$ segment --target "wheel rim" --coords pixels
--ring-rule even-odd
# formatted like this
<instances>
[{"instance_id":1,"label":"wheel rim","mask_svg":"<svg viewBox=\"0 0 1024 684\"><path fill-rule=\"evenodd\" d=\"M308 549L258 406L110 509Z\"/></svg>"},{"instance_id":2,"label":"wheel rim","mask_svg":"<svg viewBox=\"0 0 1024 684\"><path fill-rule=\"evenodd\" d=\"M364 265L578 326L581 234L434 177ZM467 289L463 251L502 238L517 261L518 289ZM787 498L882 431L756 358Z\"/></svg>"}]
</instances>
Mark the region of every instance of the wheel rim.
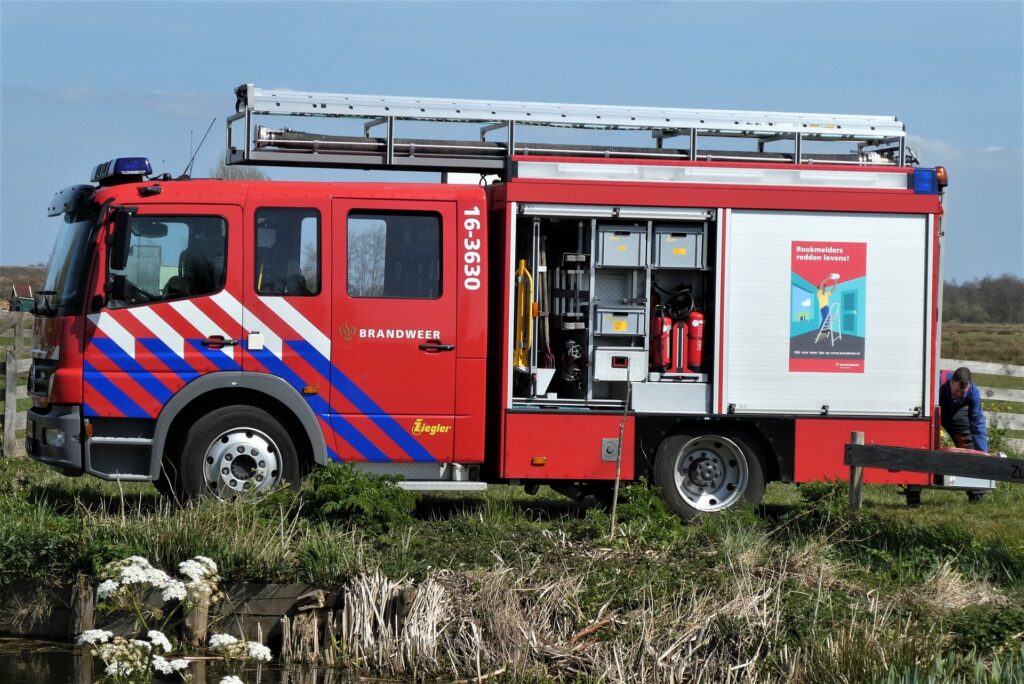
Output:
<instances>
[{"instance_id":1,"label":"wheel rim","mask_svg":"<svg viewBox=\"0 0 1024 684\"><path fill-rule=\"evenodd\" d=\"M746 458L741 448L734 442L726 438L711 435L697 437L689 441L680 451L676 458L674 470L674 484L681 497L691 506L700 511L710 512L725 509L736 503L744 494L748 480L748 468Z\"/></svg>"},{"instance_id":2,"label":"wheel rim","mask_svg":"<svg viewBox=\"0 0 1024 684\"><path fill-rule=\"evenodd\" d=\"M220 498L233 498L246 493L266 490L275 486L280 480L281 473L279 453L276 443L265 433L254 428L240 427L223 432L211 443L204 456L204 480L209 491Z\"/></svg>"}]
</instances>

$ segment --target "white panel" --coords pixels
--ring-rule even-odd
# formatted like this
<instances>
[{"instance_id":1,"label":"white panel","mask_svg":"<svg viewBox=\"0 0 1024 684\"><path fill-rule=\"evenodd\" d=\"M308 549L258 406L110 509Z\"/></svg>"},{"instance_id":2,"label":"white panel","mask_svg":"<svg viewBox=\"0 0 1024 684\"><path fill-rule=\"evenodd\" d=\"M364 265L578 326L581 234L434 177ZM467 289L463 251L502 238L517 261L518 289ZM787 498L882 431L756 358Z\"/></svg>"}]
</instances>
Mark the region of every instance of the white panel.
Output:
<instances>
[{"instance_id":1,"label":"white panel","mask_svg":"<svg viewBox=\"0 0 1024 684\"><path fill-rule=\"evenodd\" d=\"M548 162L519 161L517 177L539 179L613 181L655 183L678 183L808 187L854 188L906 190L908 186L907 172L878 170L855 170L845 171L814 169L804 167L786 168L724 167L659 165L620 163Z\"/></svg>"},{"instance_id":2,"label":"white panel","mask_svg":"<svg viewBox=\"0 0 1024 684\"><path fill-rule=\"evenodd\" d=\"M827 404L830 414L883 414L910 415L923 404L925 375L926 216L797 212L761 212L732 210L726 236L727 257L724 310L725 359L724 402L738 413L752 412L817 414ZM790 372L790 336L792 252L793 241L866 243L866 275L862 313L864 321L863 372Z\"/></svg>"}]
</instances>

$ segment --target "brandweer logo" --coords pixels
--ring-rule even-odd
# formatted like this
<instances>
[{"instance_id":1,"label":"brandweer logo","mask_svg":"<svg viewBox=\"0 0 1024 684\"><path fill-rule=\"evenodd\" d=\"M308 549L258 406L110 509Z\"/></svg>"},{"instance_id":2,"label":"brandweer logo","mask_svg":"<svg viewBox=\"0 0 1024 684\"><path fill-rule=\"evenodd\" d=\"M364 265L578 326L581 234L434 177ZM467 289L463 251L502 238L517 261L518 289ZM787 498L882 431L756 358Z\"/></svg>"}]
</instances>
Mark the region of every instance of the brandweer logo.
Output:
<instances>
[{"instance_id":1,"label":"brandweer logo","mask_svg":"<svg viewBox=\"0 0 1024 684\"><path fill-rule=\"evenodd\" d=\"M412 430L413 435L427 435L432 436L438 434L443 434L447 433L451 430L452 426L439 423L437 424L426 424L423 419L417 418L414 423Z\"/></svg>"}]
</instances>

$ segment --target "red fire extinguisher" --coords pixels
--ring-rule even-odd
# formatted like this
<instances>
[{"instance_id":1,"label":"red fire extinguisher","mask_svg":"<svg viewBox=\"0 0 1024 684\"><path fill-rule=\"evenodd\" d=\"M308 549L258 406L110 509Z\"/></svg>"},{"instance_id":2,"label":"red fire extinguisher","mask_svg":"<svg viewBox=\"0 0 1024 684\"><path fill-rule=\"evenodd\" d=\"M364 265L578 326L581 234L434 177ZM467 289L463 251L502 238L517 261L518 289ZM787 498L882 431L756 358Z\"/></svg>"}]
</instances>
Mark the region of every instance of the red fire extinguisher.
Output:
<instances>
[{"instance_id":1,"label":"red fire extinguisher","mask_svg":"<svg viewBox=\"0 0 1024 684\"><path fill-rule=\"evenodd\" d=\"M687 317L686 322L688 326L687 352L686 357L689 369L694 372L701 372L703 356L702 352L703 348L704 326L705 321L703 314L698 311L694 310Z\"/></svg>"},{"instance_id":2,"label":"red fire extinguisher","mask_svg":"<svg viewBox=\"0 0 1024 684\"><path fill-rule=\"evenodd\" d=\"M650 367L655 370L667 370L671 365L671 347L672 319L666 316L656 316L652 319L651 342L651 350Z\"/></svg>"}]
</instances>

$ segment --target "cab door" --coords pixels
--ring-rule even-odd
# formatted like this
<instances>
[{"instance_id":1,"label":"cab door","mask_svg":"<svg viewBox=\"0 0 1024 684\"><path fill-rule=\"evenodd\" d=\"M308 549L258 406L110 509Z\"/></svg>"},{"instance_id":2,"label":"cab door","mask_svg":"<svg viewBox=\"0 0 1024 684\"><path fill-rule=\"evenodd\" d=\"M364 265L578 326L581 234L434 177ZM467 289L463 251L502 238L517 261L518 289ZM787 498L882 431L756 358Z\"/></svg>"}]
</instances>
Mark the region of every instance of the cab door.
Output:
<instances>
[{"instance_id":1,"label":"cab door","mask_svg":"<svg viewBox=\"0 0 1024 684\"><path fill-rule=\"evenodd\" d=\"M357 200L345 198L332 201L335 277L333 312L331 385L332 425L338 438L338 454L342 460L384 463L437 462L452 460L455 428L456 314L455 242L456 206L454 201Z\"/></svg>"},{"instance_id":2,"label":"cab door","mask_svg":"<svg viewBox=\"0 0 1024 684\"><path fill-rule=\"evenodd\" d=\"M245 266L242 315L245 331L243 369L248 372L269 374L281 378L305 400L318 420L330 455L334 457L334 436L330 428L330 344L332 277L330 262L331 233L323 227L329 226L329 202L322 193L312 192L283 194L272 188L250 193L246 212Z\"/></svg>"}]
</instances>

